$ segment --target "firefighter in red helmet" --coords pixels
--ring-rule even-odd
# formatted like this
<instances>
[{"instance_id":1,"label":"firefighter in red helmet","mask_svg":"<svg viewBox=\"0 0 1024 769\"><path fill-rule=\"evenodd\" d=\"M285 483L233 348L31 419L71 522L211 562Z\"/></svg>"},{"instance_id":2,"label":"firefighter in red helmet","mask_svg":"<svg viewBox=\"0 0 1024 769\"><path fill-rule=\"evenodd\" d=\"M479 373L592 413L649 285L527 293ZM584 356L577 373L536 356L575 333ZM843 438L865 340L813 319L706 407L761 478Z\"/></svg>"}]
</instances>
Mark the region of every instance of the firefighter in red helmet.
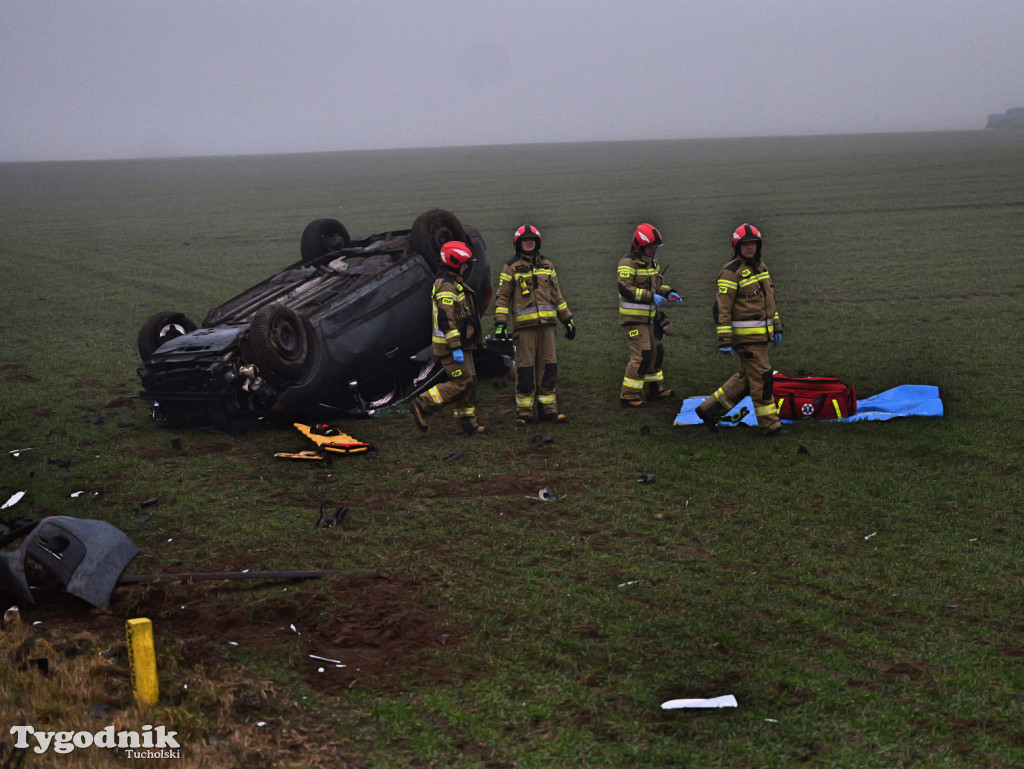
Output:
<instances>
[{"instance_id":1,"label":"firefighter in red helmet","mask_svg":"<svg viewBox=\"0 0 1024 769\"><path fill-rule=\"evenodd\" d=\"M657 249L664 243L660 232L652 224L644 223L636 227L632 240L632 250L620 259L617 267L619 302L619 322L626 332L630 354L620 392L620 402L623 407L635 408L645 406L645 391L649 400L671 398L675 391L664 386L662 333L664 315L658 310L668 302L681 301L681 296L665 283L656 258Z\"/></svg>"},{"instance_id":2,"label":"firefighter in red helmet","mask_svg":"<svg viewBox=\"0 0 1024 769\"><path fill-rule=\"evenodd\" d=\"M782 337L782 327L775 303L775 286L761 257L762 241L761 233L752 225L744 223L735 230L732 236L734 258L724 266L718 278L716 299L713 309L720 352L738 358L739 371L696 408L695 413L712 432L716 431L719 418L749 394L753 403L759 428L764 435L775 437L785 434L772 393L773 371L768 354L768 344L780 345Z\"/></svg>"},{"instance_id":3,"label":"firefighter in red helmet","mask_svg":"<svg viewBox=\"0 0 1024 769\"><path fill-rule=\"evenodd\" d=\"M575 339L576 326L566 301L562 295L554 264L541 254L541 235L536 227L526 224L517 229L513 235L515 255L503 265L495 298L495 336L507 340L509 323L514 325L515 357L517 376L515 392L516 409L514 420L517 426L532 422L536 408L542 421L565 422L567 417L558 409L555 391L557 378L556 339L556 321L564 323L566 339Z\"/></svg>"},{"instance_id":4,"label":"firefighter in red helmet","mask_svg":"<svg viewBox=\"0 0 1024 769\"><path fill-rule=\"evenodd\" d=\"M465 280L465 276L473 259L473 253L469 246L459 241L449 241L442 245L440 252L441 263L432 291L433 316L432 349L448 376L447 380L430 388L415 399L411 406L412 420L420 431L428 432L427 415L451 403L456 418L461 420L462 429L468 436L488 431L477 422L476 409L477 380L472 351L481 344L480 322L476 312L474 292Z\"/></svg>"}]
</instances>

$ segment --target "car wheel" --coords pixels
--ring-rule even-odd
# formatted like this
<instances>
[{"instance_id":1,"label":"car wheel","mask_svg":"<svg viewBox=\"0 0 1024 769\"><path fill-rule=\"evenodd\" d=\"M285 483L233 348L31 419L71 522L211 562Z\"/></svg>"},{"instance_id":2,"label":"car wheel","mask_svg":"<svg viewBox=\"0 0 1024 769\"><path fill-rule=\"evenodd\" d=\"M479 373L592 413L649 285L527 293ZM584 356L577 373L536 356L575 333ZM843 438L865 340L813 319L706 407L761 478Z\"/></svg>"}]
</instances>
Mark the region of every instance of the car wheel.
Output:
<instances>
[{"instance_id":1,"label":"car wheel","mask_svg":"<svg viewBox=\"0 0 1024 769\"><path fill-rule=\"evenodd\" d=\"M416 219L409 235L409 239L411 247L429 260L431 267L437 268L440 258L440 249L443 244L452 240L466 242L466 234L462 225L454 215L447 211L439 209L433 209L420 214Z\"/></svg>"},{"instance_id":2,"label":"car wheel","mask_svg":"<svg viewBox=\"0 0 1024 769\"><path fill-rule=\"evenodd\" d=\"M143 362L148 361L159 347L169 340L196 330L197 326L183 314L174 312L161 312L147 319L140 330L137 341L138 351Z\"/></svg>"},{"instance_id":3,"label":"car wheel","mask_svg":"<svg viewBox=\"0 0 1024 769\"><path fill-rule=\"evenodd\" d=\"M254 316L250 327L249 340L258 366L291 380L298 380L305 372L306 364L309 357L309 342L306 326L294 311L282 304L276 303L260 309Z\"/></svg>"},{"instance_id":4,"label":"car wheel","mask_svg":"<svg viewBox=\"0 0 1024 769\"><path fill-rule=\"evenodd\" d=\"M302 234L300 241L300 249L302 262L311 262L333 251L348 247L351 243L351 239L345 227L339 221L327 218L313 220L307 225Z\"/></svg>"}]
</instances>

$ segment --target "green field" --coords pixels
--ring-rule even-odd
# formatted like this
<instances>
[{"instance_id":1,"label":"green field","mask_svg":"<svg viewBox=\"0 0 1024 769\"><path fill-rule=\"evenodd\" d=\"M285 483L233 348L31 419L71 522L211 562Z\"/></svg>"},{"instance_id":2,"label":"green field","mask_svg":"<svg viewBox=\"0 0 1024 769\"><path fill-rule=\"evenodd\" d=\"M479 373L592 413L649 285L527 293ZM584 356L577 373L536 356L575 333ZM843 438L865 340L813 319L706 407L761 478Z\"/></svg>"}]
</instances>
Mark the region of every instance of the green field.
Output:
<instances>
[{"instance_id":1,"label":"green field","mask_svg":"<svg viewBox=\"0 0 1024 769\"><path fill-rule=\"evenodd\" d=\"M42 621L33 655L50 658L49 676L20 668L13 629L0 632L0 742L16 722L56 731L161 724L180 733L184 766L465 767L1024 767L1024 487L1021 402L1024 276L1000 261L1024 233L1024 133L979 132L497 147L283 156L0 165L0 499L28 492L7 515L63 514L111 521L143 550L129 573L331 568L347 574L303 583L203 582L118 588L111 611L98 611L61 596L21 610L26 621ZM200 322L208 309L298 259L299 234L312 218L337 217L355 235L405 227L429 208L446 208L484 233L495 278L518 224L539 226L579 327L575 342L560 341L559 401L569 424L515 429L511 386L483 384L478 412L493 433L467 440L447 413L434 416L429 436L415 432L402 408L342 426L377 447L376 457L336 458L329 465L275 461L274 452L305 447L290 429L231 434L158 427L138 399L136 333L150 314L175 309ZM901 384L937 385L946 416L851 424L799 423L785 439L767 441L747 427L718 432L672 425L679 401L628 414L617 406L627 347L617 323L615 266L640 221L657 224L667 241L658 256L685 305L673 310L676 334L666 340L666 383L683 395L708 395L734 367L716 352L710 306L733 228L747 220L760 228L786 332L772 362L781 373L839 376L865 397ZM134 708L127 682L123 622L141 615L154 620L163 699L152 712ZM28 754L26 765L136 765L118 752L93 748L56 759ZM663 712L663 700L735 694L737 709ZM321 504L351 507L342 527L314 527ZM542 486L561 497L552 504L535 499ZM95 702L110 707L100 719L85 712ZM342 661L344 669L310 659L310 653Z\"/></svg>"}]
</instances>

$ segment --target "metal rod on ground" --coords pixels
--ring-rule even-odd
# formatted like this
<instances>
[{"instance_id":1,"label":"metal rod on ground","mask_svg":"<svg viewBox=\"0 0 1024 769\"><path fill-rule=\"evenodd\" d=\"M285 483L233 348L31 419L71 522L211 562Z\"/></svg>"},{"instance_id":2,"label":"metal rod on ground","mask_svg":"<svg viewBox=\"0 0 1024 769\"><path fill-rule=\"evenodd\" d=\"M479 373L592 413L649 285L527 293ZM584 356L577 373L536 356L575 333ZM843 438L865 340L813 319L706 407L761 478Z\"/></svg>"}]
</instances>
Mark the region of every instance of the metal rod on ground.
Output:
<instances>
[{"instance_id":1,"label":"metal rod on ground","mask_svg":"<svg viewBox=\"0 0 1024 769\"><path fill-rule=\"evenodd\" d=\"M193 572L122 576L118 581L119 585L146 583L161 581L222 580L289 579L293 580L310 579L333 575L364 576L372 576L377 573L372 570L354 573L346 570L299 570L297 571L219 572Z\"/></svg>"}]
</instances>

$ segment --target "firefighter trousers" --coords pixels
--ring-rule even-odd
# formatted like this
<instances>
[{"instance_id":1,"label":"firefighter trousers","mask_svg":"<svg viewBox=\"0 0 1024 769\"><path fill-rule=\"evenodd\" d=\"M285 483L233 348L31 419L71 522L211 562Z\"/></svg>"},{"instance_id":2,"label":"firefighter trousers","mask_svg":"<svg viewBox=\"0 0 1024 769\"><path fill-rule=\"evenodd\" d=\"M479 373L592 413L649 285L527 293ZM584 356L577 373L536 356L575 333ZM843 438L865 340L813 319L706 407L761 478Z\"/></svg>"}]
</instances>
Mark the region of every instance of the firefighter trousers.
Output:
<instances>
[{"instance_id":1,"label":"firefighter trousers","mask_svg":"<svg viewBox=\"0 0 1024 769\"><path fill-rule=\"evenodd\" d=\"M517 329L514 336L517 379L515 390L516 416L532 420L535 406L539 407L540 416L558 414L555 391L557 379L556 340L556 327L553 323Z\"/></svg>"},{"instance_id":2,"label":"firefighter trousers","mask_svg":"<svg viewBox=\"0 0 1024 769\"><path fill-rule=\"evenodd\" d=\"M460 364L456 363L451 353L438 358L448 376L447 380L432 387L418 396L417 403L428 413L434 412L449 404L453 406L453 415L458 419L468 418L473 427L478 426L475 407L478 386L472 351L464 351L464 361Z\"/></svg>"},{"instance_id":3,"label":"firefighter trousers","mask_svg":"<svg viewBox=\"0 0 1024 769\"><path fill-rule=\"evenodd\" d=\"M767 343L755 343L734 348L734 354L738 361L739 371L731 377L711 396L706 399L699 408L705 413L718 406L725 413L732 409L739 401L749 394L753 403L760 432L768 433L782 426L772 393L773 371L769 360Z\"/></svg>"},{"instance_id":4,"label":"firefighter trousers","mask_svg":"<svg viewBox=\"0 0 1024 769\"><path fill-rule=\"evenodd\" d=\"M619 397L624 400L643 400L645 384L653 394L659 392L664 388L664 375L662 369L664 350L661 341L656 337L654 325L639 324L622 326L626 330L630 353Z\"/></svg>"}]
</instances>

